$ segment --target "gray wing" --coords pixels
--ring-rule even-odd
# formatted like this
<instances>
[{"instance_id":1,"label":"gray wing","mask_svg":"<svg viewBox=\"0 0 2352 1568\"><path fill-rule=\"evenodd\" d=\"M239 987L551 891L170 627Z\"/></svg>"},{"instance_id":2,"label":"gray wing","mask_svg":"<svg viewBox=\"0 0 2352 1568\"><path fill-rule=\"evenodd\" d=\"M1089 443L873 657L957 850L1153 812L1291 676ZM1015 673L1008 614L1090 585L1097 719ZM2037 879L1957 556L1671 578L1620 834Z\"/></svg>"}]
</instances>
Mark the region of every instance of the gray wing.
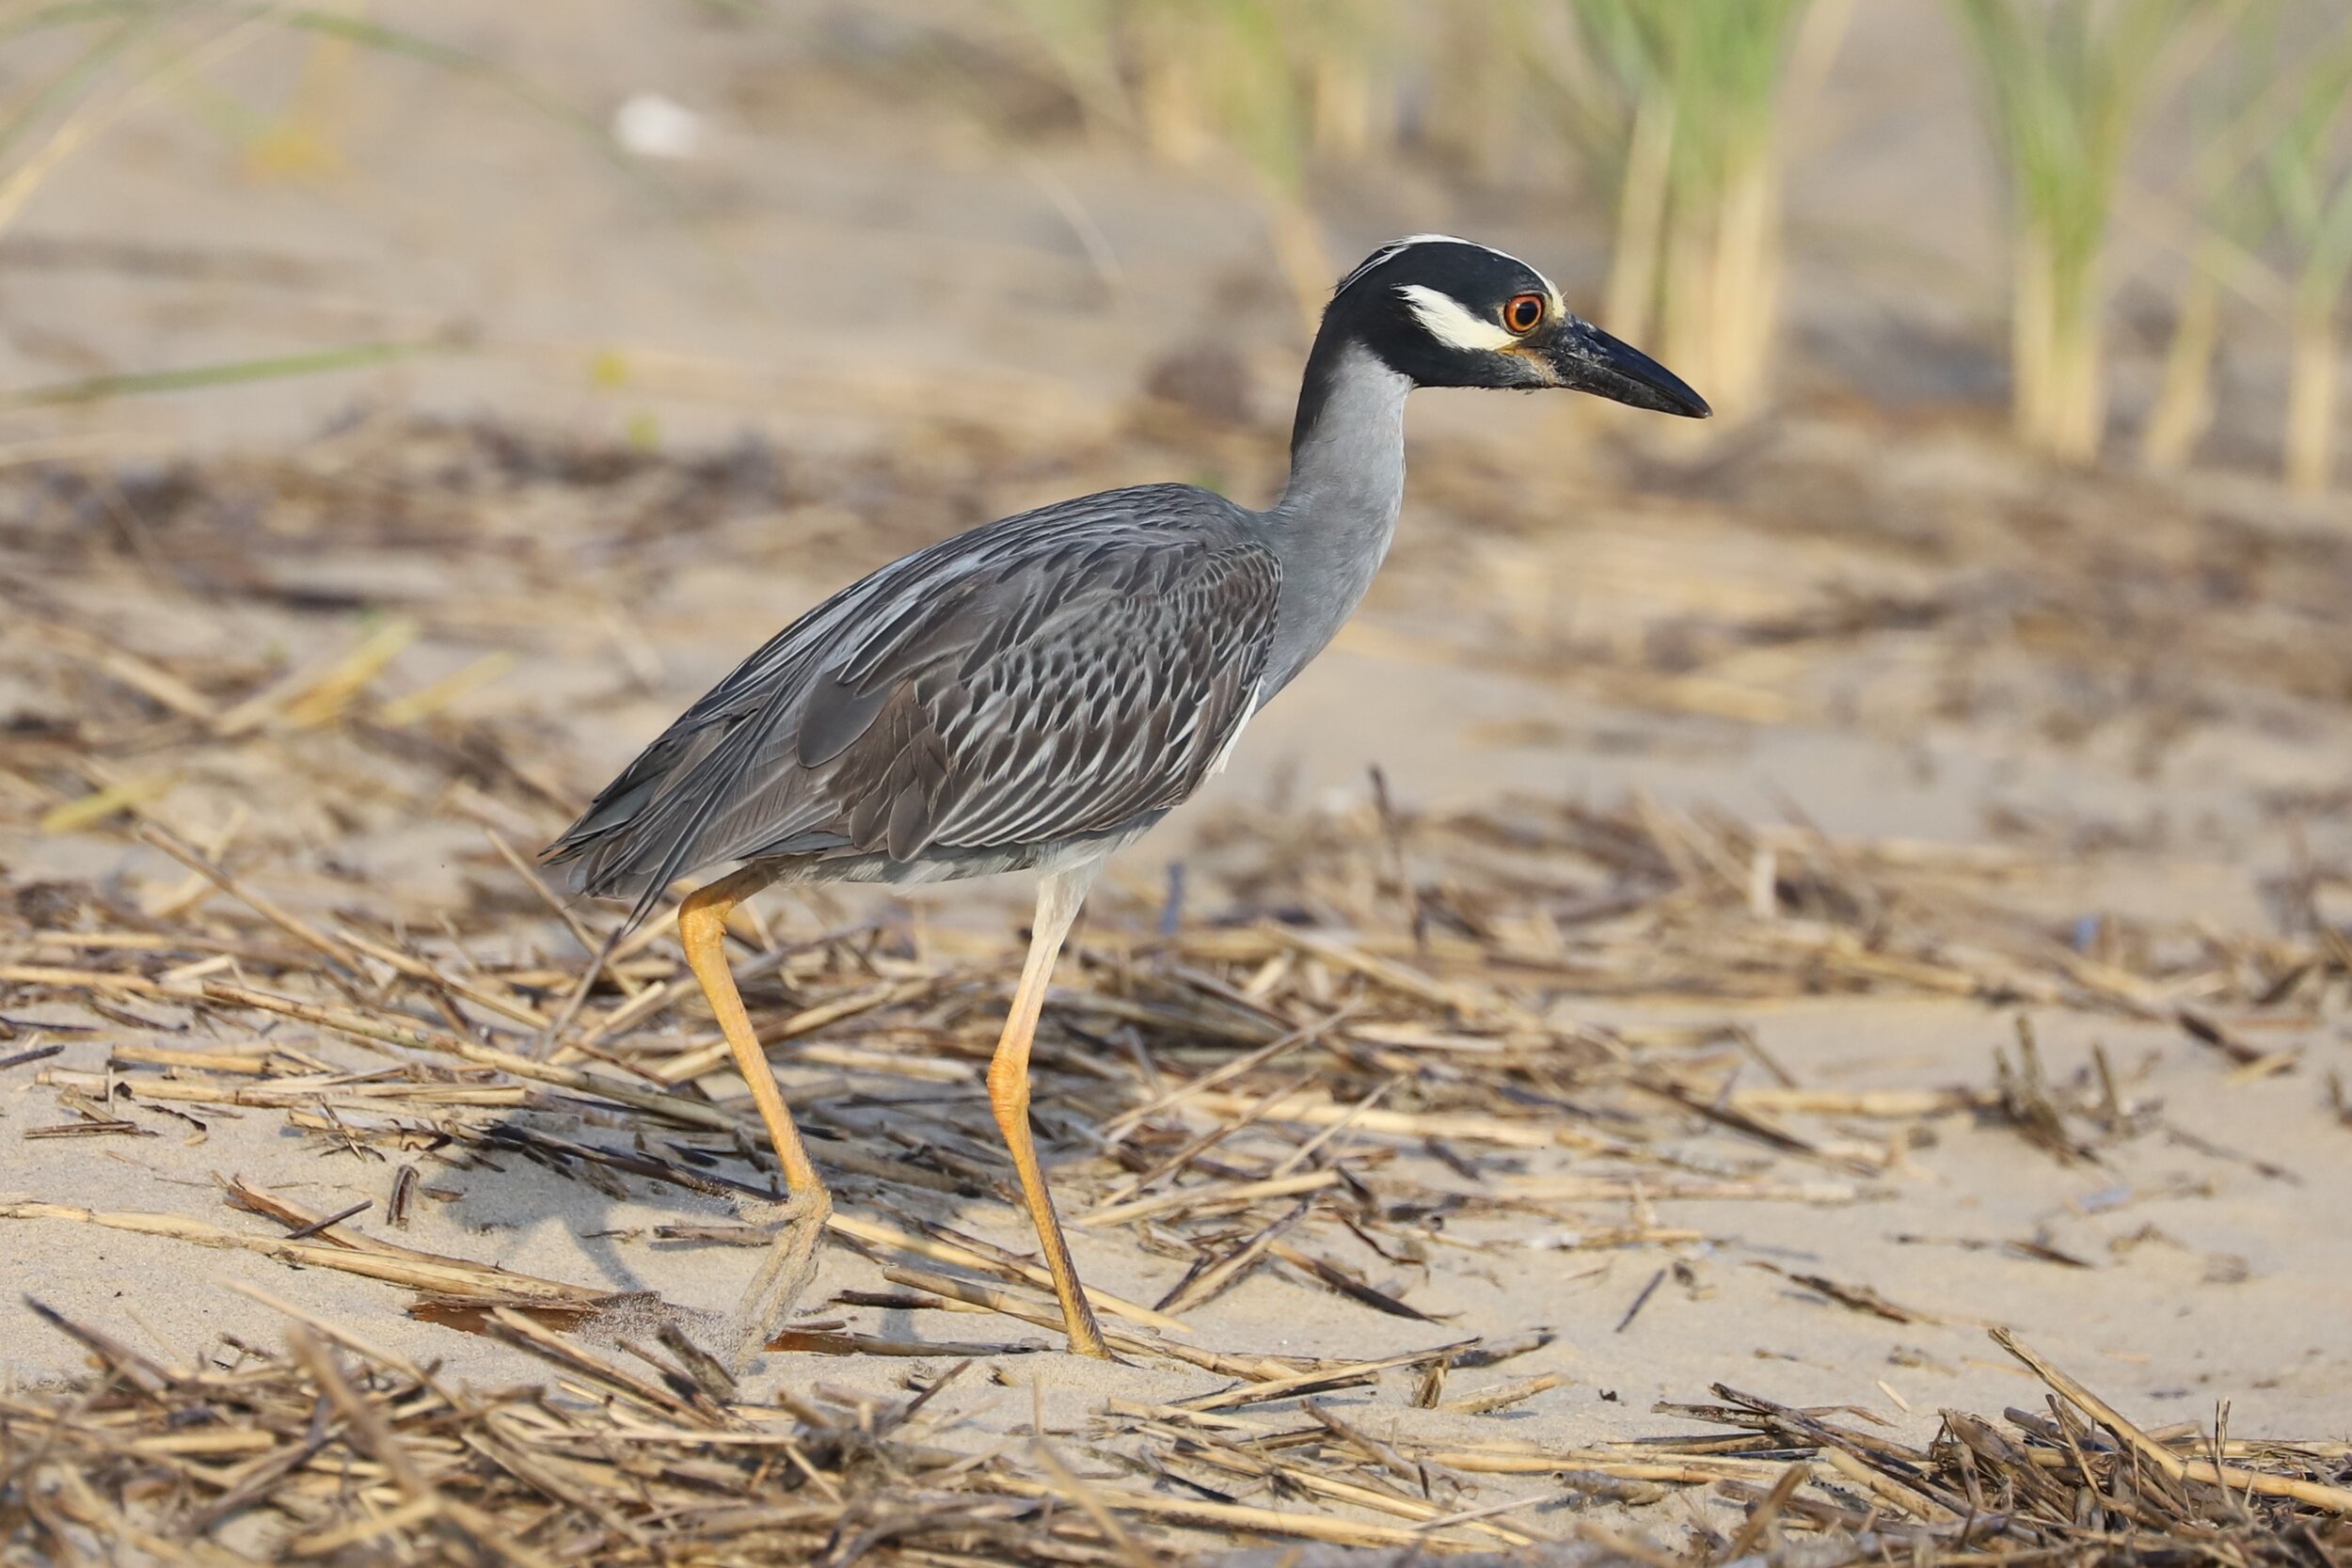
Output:
<instances>
[{"instance_id":1,"label":"gray wing","mask_svg":"<svg viewBox=\"0 0 2352 1568\"><path fill-rule=\"evenodd\" d=\"M547 853L583 893L639 897L641 914L671 879L721 861L882 855L907 863L939 851L1029 846L1111 830L1184 800L1209 775L1257 700L1274 625L1280 567L1270 552L1239 532L1231 502L1188 486L1160 485L1098 495L992 524L887 566L809 612L722 681L640 755Z\"/></svg>"}]
</instances>

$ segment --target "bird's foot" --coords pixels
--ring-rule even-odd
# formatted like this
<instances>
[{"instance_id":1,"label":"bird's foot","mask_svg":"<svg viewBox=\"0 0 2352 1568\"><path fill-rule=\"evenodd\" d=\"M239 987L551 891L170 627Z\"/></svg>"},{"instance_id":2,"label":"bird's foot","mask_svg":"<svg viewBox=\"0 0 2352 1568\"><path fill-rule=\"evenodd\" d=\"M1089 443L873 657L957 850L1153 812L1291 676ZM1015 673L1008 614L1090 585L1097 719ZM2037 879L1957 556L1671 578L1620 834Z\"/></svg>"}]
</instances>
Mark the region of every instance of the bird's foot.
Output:
<instances>
[{"instance_id":1,"label":"bird's foot","mask_svg":"<svg viewBox=\"0 0 2352 1568\"><path fill-rule=\"evenodd\" d=\"M1068 1323L1067 1349L1071 1354L1121 1365L1126 1364L1108 1345L1090 1310L1084 1317Z\"/></svg>"},{"instance_id":2,"label":"bird's foot","mask_svg":"<svg viewBox=\"0 0 2352 1568\"><path fill-rule=\"evenodd\" d=\"M728 1360L731 1369L739 1373L756 1350L765 1345L783 1326L799 1297L815 1277L817 1250L833 1210L829 1194L819 1186L792 1193L781 1202L739 1202L739 1212L747 1223L774 1229L776 1234L757 1273L728 1323Z\"/></svg>"}]
</instances>

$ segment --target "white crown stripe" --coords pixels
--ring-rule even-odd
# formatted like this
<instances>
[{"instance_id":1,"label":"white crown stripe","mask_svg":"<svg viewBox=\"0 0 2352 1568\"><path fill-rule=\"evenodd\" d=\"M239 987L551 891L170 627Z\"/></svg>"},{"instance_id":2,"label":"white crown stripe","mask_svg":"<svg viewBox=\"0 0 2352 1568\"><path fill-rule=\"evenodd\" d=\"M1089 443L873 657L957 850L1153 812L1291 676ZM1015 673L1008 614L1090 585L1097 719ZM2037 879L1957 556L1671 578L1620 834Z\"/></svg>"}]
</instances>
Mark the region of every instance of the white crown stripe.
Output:
<instances>
[{"instance_id":1,"label":"white crown stripe","mask_svg":"<svg viewBox=\"0 0 2352 1568\"><path fill-rule=\"evenodd\" d=\"M1392 242L1375 251L1341 280L1334 290L1335 296L1344 292L1371 272L1407 249L1417 245L1436 244L1456 245L1481 250L1522 267L1543 283L1549 305L1549 314L1556 318L1566 313L1565 303L1557 289L1543 273L1516 256L1490 245L1442 233L1423 233L1407 236Z\"/></svg>"},{"instance_id":2,"label":"white crown stripe","mask_svg":"<svg viewBox=\"0 0 2352 1568\"><path fill-rule=\"evenodd\" d=\"M1470 245L1473 243L1444 234L1426 233L1404 237L1378 248L1341 280L1334 292L1342 293L1367 274L1409 247L1422 244L1443 243Z\"/></svg>"},{"instance_id":3,"label":"white crown stripe","mask_svg":"<svg viewBox=\"0 0 2352 1568\"><path fill-rule=\"evenodd\" d=\"M1450 294L1422 284L1404 285L1398 291L1421 325L1441 342L1462 350L1499 351L1518 341L1500 325L1475 314Z\"/></svg>"},{"instance_id":4,"label":"white crown stripe","mask_svg":"<svg viewBox=\"0 0 2352 1568\"><path fill-rule=\"evenodd\" d=\"M1342 279L1334 293L1343 292L1370 272L1404 251L1416 245L1437 244L1456 245L1484 251L1541 275L1518 257L1483 244L1442 233L1424 233L1404 237L1379 248Z\"/></svg>"}]
</instances>

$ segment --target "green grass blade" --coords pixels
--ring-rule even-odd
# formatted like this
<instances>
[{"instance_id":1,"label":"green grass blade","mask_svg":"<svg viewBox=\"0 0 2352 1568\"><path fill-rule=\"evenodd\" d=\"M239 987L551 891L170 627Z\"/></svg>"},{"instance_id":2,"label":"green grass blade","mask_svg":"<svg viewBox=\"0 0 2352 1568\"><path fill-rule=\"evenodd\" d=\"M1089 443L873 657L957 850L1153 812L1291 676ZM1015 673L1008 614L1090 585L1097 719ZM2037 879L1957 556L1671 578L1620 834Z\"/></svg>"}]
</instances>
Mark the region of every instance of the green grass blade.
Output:
<instances>
[{"instance_id":1,"label":"green grass blade","mask_svg":"<svg viewBox=\"0 0 2352 1568\"><path fill-rule=\"evenodd\" d=\"M457 351L463 346L443 338L424 341L366 342L316 351L228 361L158 371L111 373L0 394L0 406L25 407L80 404L121 397L149 395L300 377L369 367L434 354Z\"/></svg>"},{"instance_id":2,"label":"green grass blade","mask_svg":"<svg viewBox=\"0 0 2352 1568\"><path fill-rule=\"evenodd\" d=\"M121 24L89 43L80 55L28 95L24 102L0 126L0 153L4 153L33 125L55 107L80 93L123 51L167 14L167 7L118 4L55 8L28 21L23 27L0 32L0 39L41 26L66 26L109 17L122 17Z\"/></svg>"}]
</instances>

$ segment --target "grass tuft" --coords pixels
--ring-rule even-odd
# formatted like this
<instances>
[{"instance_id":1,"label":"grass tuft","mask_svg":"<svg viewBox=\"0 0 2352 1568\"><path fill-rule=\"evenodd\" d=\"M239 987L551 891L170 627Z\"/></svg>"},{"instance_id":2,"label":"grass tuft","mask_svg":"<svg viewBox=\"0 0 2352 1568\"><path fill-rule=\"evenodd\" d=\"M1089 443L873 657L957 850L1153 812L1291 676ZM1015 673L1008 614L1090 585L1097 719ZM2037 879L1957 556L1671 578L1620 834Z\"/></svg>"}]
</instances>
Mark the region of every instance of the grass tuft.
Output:
<instances>
[{"instance_id":1,"label":"grass tuft","mask_svg":"<svg viewBox=\"0 0 2352 1568\"><path fill-rule=\"evenodd\" d=\"M1766 395L1782 268L1783 124L1793 81L1817 78L1844 28L1850 0L1565 0L1573 43L1548 73L1555 119L1613 205L1613 252L1604 313L1611 329L1638 338L1657 335L1668 358L1707 390L1719 410L1733 418L1757 410Z\"/></svg>"},{"instance_id":2,"label":"grass tuft","mask_svg":"<svg viewBox=\"0 0 2352 1568\"><path fill-rule=\"evenodd\" d=\"M2072 461L2088 461L2098 453L2106 418L2104 333L2106 287L2103 270L2110 222L2124 160L2174 44L2191 20L2219 14L2214 0L1950 0L1980 77L1985 118L1998 150L2009 189L2012 280L2012 418L2018 437L2037 450Z\"/></svg>"}]
</instances>

